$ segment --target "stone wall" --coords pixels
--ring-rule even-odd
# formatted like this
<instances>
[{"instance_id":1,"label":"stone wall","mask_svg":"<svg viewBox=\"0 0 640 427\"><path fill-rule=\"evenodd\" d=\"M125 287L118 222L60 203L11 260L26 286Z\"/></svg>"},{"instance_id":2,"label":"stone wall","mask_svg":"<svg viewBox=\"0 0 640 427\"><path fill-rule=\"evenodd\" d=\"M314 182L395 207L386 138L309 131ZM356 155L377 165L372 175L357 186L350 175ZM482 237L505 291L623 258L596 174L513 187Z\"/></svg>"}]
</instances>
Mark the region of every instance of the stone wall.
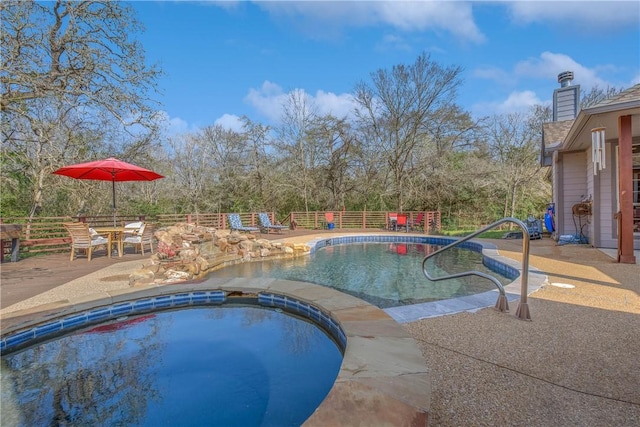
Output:
<instances>
[{"instance_id":1,"label":"stone wall","mask_svg":"<svg viewBox=\"0 0 640 427\"><path fill-rule=\"evenodd\" d=\"M306 245L270 241L265 239L260 239L249 233L232 232L185 223L178 223L172 226L160 228L153 234L157 240L157 251L146 261L141 269L132 273L129 278L130 286L173 283L198 279L215 270L235 263L294 257L310 253L310 248Z\"/></svg>"}]
</instances>

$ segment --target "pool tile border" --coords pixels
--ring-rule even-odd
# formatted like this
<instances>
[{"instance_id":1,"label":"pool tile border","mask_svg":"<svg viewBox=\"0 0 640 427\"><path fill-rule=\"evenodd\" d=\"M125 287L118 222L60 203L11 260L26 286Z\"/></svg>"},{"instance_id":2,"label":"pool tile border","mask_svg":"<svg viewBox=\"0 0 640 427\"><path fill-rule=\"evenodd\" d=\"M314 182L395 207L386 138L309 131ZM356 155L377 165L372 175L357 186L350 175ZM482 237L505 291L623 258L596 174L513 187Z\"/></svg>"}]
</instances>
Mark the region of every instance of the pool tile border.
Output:
<instances>
[{"instance_id":1,"label":"pool tile border","mask_svg":"<svg viewBox=\"0 0 640 427\"><path fill-rule=\"evenodd\" d=\"M146 298L125 302L120 302L107 306L99 307L86 311L73 314L39 324L18 333L4 332L0 342L0 352L12 351L16 348L33 340L46 339L55 334L64 330L70 331L85 327L102 321L113 320L126 315L137 315L160 309L174 308L198 305L219 305L225 302L226 298L225 292L219 291L210 291L200 292L182 293Z\"/></svg>"}]
</instances>

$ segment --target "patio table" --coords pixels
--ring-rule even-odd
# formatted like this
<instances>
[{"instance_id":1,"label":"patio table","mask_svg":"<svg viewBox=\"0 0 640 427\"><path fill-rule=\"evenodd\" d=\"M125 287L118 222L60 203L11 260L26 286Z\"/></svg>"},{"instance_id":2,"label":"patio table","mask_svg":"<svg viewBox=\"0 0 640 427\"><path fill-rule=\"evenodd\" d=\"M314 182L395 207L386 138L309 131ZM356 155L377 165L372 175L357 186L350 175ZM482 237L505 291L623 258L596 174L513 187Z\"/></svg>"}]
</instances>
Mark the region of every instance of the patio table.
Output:
<instances>
[{"instance_id":1,"label":"patio table","mask_svg":"<svg viewBox=\"0 0 640 427\"><path fill-rule=\"evenodd\" d=\"M123 256L123 234L127 229L124 227L97 227L93 229L99 234L108 236L108 257L111 258L113 241L115 241L117 245L118 254L119 258Z\"/></svg>"}]
</instances>

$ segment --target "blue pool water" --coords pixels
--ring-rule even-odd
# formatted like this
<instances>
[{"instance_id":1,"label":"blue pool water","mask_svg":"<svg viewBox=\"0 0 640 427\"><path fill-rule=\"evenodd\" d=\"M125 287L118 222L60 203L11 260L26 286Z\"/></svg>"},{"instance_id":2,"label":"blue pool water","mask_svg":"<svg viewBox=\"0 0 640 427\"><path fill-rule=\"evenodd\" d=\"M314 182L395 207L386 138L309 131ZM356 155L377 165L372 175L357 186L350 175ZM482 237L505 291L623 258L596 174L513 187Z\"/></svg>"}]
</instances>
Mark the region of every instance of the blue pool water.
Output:
<instances>
[{"instance_id":1,"label":"blue pool water","mask_svg":"<svg viewBox=\"0 0 640 427\"><path fill-rule=\"evenodd\" d=\"M441 247L433 244L394 242L385 243L366 242L324 246L314 251L310 257L300 257L291 259L256 262L247 262L226 267L211 274L214 277L267 277L305 281L334 288L362 299L381 308L387 308L460 297L497 289L492 282L475 276L436 282L428 281L421 270L423 257ZM509 284L512 279L493 272L483 265L481 253L462 248L453 248L428 260L429 271L437 276L472 270L490 273L498 278L503 285Z\"/></svg>"},{"instance_id":2,"label":"blue pool water","mask_svg":"<svg viewBox=\"0 0 640 427\"><path fill-rule=\"evenodd\" d=\"M333 385L342 361L342 352L326 332L313 323L280 310L254 306L210 306L148 313L84 329L2 356L2 425L33 426L67 425L82 426L115 425L138 426L199 426L208 425L231 426L299 426L318 407Z\"/></svg>"}]
</instances>

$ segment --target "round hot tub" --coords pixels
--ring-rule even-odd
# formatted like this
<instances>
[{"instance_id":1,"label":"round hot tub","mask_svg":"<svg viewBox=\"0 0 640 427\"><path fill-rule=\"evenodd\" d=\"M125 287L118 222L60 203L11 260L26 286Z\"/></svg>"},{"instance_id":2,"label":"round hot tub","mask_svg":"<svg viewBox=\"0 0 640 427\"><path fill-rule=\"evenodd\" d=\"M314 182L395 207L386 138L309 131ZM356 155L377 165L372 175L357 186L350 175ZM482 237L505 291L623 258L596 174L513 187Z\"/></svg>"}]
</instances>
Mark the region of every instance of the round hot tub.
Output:
<instances>
[{"instance_id":1,"label":"round hot tub","mask_svg":"<svg viewBox=\"0 0 640 427\"><path fill-rule=\"evenodd\" d=\"M2 424L31 426L60 425L125 425L148 426L167 425L198 426L210 424L225 425L297 426L302 424L321 403L330 390L340 369L346 340L338 324L314 306L278 295L264 294L257 298L228 298L220 293L186 293L126 302L67 317L24 331L5 342L2 358ZM318 320L311 320L316 312Z\"/></svg>"}]
</instances>

